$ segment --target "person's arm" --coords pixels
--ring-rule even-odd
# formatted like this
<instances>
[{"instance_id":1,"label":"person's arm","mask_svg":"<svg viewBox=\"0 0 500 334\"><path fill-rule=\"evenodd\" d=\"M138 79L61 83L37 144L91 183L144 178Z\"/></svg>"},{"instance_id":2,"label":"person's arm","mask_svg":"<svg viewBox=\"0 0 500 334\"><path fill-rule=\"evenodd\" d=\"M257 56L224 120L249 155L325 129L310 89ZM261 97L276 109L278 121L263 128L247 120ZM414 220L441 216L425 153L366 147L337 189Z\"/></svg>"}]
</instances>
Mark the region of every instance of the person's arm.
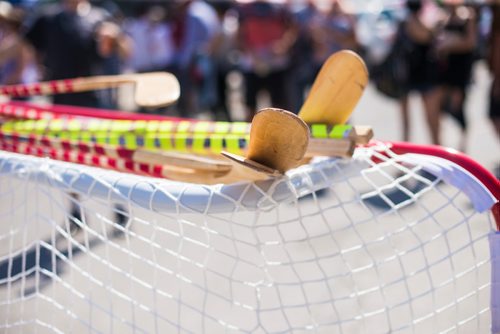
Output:
<instances>
[{"instance_id":1,"label":"person's arm","mask_svg":"<svg viewBox=\"0 0 500 334\"><path fill-rule=\"evenodd\" d=\"M246 42L245 30L244 28L245 24L244 19L245 21L245 17L243 7L239 7L241 8L237 8L237 12L238 22L236 34L236 48L240 51L244 53L248 52L248 46Z\"/></svg>"},{"instance_id":2,"label":"person's arm","mask_svg":"<svg viewBox=\"0 0 500 334\"><path fill-rule=\"evenodd\" d=\"M406 21L404 26L407 34L413 41L422 44L426 44L431 42L433 38L433 34L432 30L428 28L414 15L410 15Z\"/></svg>"},{"instance_id":3,"label":"person's arm","mask_svg":"<svg viewBox=\"0 0 500 334\"><path fill-rule=\"evenodd\" d=\"M132 52L132 42L130 38L125 34L121 30L119 26L114 23L110 22L102 22L97 31L97 47L99 55L103 57L107 57L111 55L112 52L116 51L121 59L125 60L129 58Z\"/></svg>"},{"instance_id":4,"label":"person's arm","mask_svg":"<svg viewBox=\"0 0 500 334\"><path fill-rule=\"evenodd\" d=\"M436 51L440 56L445 56L451 53L455 54L468 53L472 52L475 48L477 43L477 23L475 18L474 11L470 9L467 9L466 16L462 16L466 21L465 34L462 34L454 32L444 32L438 39L436 45Z\"/></svg>"},{"instance_id":5,"label":"person's arm","mask_svg":"<svg viewBox=\"0 0 500 334\"><path fill-rule=\"evenodd\" d=\"M7 41L3 41L0 45L0 67L2 66L9 60L16 57L21 51L22 40L19 36L15 38L11 38Z\"/></svg>"},{"instance_id":6,"label":"person's arm","mask_svg":"<svg viewBox=\"0 0 500 334\"><path fill-rule=\"evenodd\" d=\"M357 38L356 33L354 28L355 26L355 22L351 15L347 14L342 14L344 19L348 22L348 29L341 32L335 29L329 29L330 38L334 41L342 46L342 48L347 49L355 50L358 46Z\"/></svg>"},{"instance_id":7,"label":"person's arm","mask_svg":"<svg viewBox=\"0 0 500 334\"><path fill-rule=\"evenodd\" d=\"M461 36L456 34L450 36L445 46L448 53L467 53L472 51L475 49L477 42L477 23L474 15L472 11L470 11L470 15L468 19L467 19L465 36Z\"/></svg>"},{"instance_id":8,"label":"person's arm","mask_svg":"<svg viewBox=\"0 0 500 334\"><path fill-rule=\"evenodd\" d=\"M191 16L188 16L185 21L185 35L178 51L178 55L177 59L179 66L183 69L188 68L191 63L193 57L197 46L198 36L197 32L203 29L198 19Z\"/></svg>"},{"instance_id":9,"label":"person's arm","mask_svg":"<svg viewBox=\"0 0 500 334\"><path fill-rule=\"evenodd\" d=\"M298 34L298 30L297 26L293 24L293 21L290 16L286 14L281 14L283 15L283 19L285 23L286 29L283 35L279 40L274 43L273 48L273 52L278 55L282 55L288 53L294 44L297 39Z\"/></svg>"},{"instance_id":10,"label":"person's arm","mask_svg":"<svg viewBox=\"0 0 500 334\"><path fill-rule=\"evenodd\" d=\"M0 66L4 65L8 60L16 57L21 54L23 44L25 41L35 47L37 51L43 49L45 44L44 41L44 36L47 18L43 15L38 15L27 21L27 25L24 30L24 32L19 35L3 41L0 45Z\"/></svg>"},{"instance_id":11,"label":"person's arm","mask_svg":"<svg viewBox=\"0 0 500 334\"><path fill-rule=\"evenodd\" d=\"M28 64L28 60L27 47L24 43L20 42L19 52L14 55L16 60L14 69L8 76L5 80L4 84L17 84L22 83L22 77L24 70Z\"/></svg>"}]
</instances>

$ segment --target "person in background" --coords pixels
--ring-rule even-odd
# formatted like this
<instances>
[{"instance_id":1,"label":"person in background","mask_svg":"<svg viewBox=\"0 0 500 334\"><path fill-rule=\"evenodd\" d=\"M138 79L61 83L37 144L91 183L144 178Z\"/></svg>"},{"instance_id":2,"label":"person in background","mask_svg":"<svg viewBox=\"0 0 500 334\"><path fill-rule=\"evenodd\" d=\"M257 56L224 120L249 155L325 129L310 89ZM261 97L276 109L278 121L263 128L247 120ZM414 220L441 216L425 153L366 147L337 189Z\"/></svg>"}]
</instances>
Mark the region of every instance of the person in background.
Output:
<instances>
[{"instance_id":1,"label":"person in background","mask_svg":"<svg viewBox=\"0 0 500 334\"><path fill-rule=\"evenodd\" d=\"M407 58L408 77L407 80L407 93L400 98L400 108L402 117L403 131L403 141L410 141L409 106L409 93L416 92L420 94L423 102L426 117L430 132L432 143L439 145L440 141L440 96L439 91L436 86L435 69L435 63L432 53L432 47L434 40L434 27L424 24L422 17L423 8L423 4L421 0L408 0L406 5L408 10L408 15L406 19L400 27L403 41L410 44L411 52Z\"/></svg>"},{"instance_id":2,"label":"person in background","mask_svg":"<svg viewBox=\"0 0 500 334\"><path fill-rule=\"evenodd\" d=\"M297 31L297 38L291 50L291 60L293 71L290 80L291 111L298 113L304 102L306 92L313 84L318 68L312 60L314 58L313 37L313 23L317 20L321 13L314 0L306 0L302 5L289 5Z\"/></svg>"},{"instance_id":3,"label":"person in background","mask_svg":"<svg viewBox=\"0 0 500 334\"><path fill-rule=\"evenodd\" d=\"M228 74L236 68L239 56L236 50L236 46L237 14L233 7L233 3L228 0L214 3L221 26L221 33L216 36L212 47L213 53L213 59L215 60L217 83L216 91L217 93L217 100L213 110L215 119L221 121L231 121L232 117L230 111L228 97L228 91L230 87L228 85Z\"/></svg>"},{"instance_id":4,"label":"person in background","mask_svg":"<svg viewBox=\"0 0 500 334\"><path fill-rule=\"evenodd\" d=\"M9 2L1 1L0 4L0 50L7 49L13 45L18 46L9 53L4 54L4 57L0 57L0 84L4 85L19 84L24 84L37 81L38 77L38 73L36 66L34 51L32 47L21 38L20 32L25 13L19 8L13 7Z\"/></svg>"},{"instance_id":5,"label":"person in background","mask_svg":"<svg viewBox=\"0 0 500 334\"><path fill-rule=\"evenodd\" d=\"M117 48L112 38L113 37L105 37L109 39L105 44L108 50L103 50L103 62L96 74L105 75L117 75L124 72L125 66L129 59L133 50L132 40L123 34L121 43L127 47ZM118 102L119 98L118 89L111 88L95 91L98 95L99 107L107 109L117 109L119 106ZM124 14L115 2L111 0L104 0L101 5L110 15L112 21L117 25L113 25L114 29L118 29L118 26L122 26L124 18ZM118 30L107 35L112 36L120 33Z\"/></svg>"},{"instance_id":6,"label":"person in background","mask_svg":"<svg viewBox=\"0 0 500 334\"><path fill-rule=\"evenodd\" d=\"M220 22L213 7L204 1L198 0L179 0L175 9L173 24L173 38L176 51L173 60L174 71L180 82L182 92L178 104L180 116L185 117L196 116L203 110L211 109L216 104L216 72L212 53L214 40L221 30Z\"/></svg>"},{"instance_id":7,"label":"person in background","mask_svg":"<svg viewBox=\"0 0 500 334\"><path fill-rule=\"evenodd\" d=\"M467 87L471 80L472 70L477 41L477 24L475 16L475 12L472 8L464 6L453 5L448 7L449 15L442 30L436 37L435 50L438 60L438 67L439 71L438 80L439 87L438 92L442 107L459 123L462 133L459 149L465 152L467 125L464 110L464 105Z\"/></svg>"},{"instance_id":8,"label":"person in background","mask_svg":"<svg viewBox=\"0 0 500 334\"><path fill-rule=\"evenodd\" d=\"M163 6L155 5L151 5L144 3L139 8L135 17L128 20L124 25L124 29L131 38L134 46L132 52L128 65L131 70L138 73L156 71L163 71L171 67L175 51L172 36L172 28L170 24L167 20L166 10Z\"/></svg>"},{"instance_id":9,"label":"person in background","mask_svg":"<svg viewBox=\"0 0 500 334\"><path fill-rule=\"evenodd\" d=\"M116 51L125 58L130 51L130 46L125 35L121 31L118 25L110 21L109 14L104 10L93 5L87 0L63 0L59 3L46 8L29 23L24 38L33 45L43 66L43 80L55 80L88 76L99 74L105 58L110 56ZM53 96L53 103L59 104L94 107L100 107L96 92L84 92L82 93L59 94Z\"/></svg>"},{"instance_id":10,"label":"person in background","mask_svg":"<svg viewBox=\"0 0 500 334\"><path fill-rule=\"evenodd\" d=\"M343 8L338 0L332 0L330 7L326 12L322 12L313 19L311 23L312 27L313 51L313 59L317 73L325 61L330 55L338 51L346 49L356 51L358 47L357 39L355 31L355 22L354 18L343 10Z\"/></svg>"},{"instance_id":11,"label":"person in background","mask_svg":"<svg viewBox=\"0 0 500 334\"><path fill-rule=\"evenodd\" d=\"M490 47L488 59L489 68L493 78L490 91L489 102L489 116L497 136L500 140L500 4L492 4L492 12L493 16L491 25L490 38ZM500 180L500 163L498 163L494 171L496 177Z\"/></svg>"},{"instance_id":12,"label":"person in background","mask_svg":"<svg viewBox=\"0 0 500 334\"><path fill-rule=\"evenodd\" d=\"M38 13L27 25L23 39L32 44L37 53L37 57L43 68L43 80L57 80L71 78L92 76L101 73L106 58L112 56L115 51L122 57L126 57L130 52L130 45L127 38L121 31L118 25L112 22L108 13L101 8L95 7L87 0L64 0L52 6L44 7L42 12ZM79 93L59 94L54 95L52 102L56 104L92 107L101 107L97 91ZM84 222L82 209L78 203L78 195L71 193L71 214L77 221ZM72 233L80 229L79 224L74 222L69 227ZM123 222L122 215L117 213L116 222Z\"/></svg>"},{"instance_id":13,"label":"person in background","mask_svg":"<svg viewBox=\"0 0 500 334\"><path fill-rule=\"evenodd\" d=\"M154 5L147 3L140 3L136 9L135 15L124 22L123 29L130 38L133 46L131 55L126 64L126 71L130 71L136 73L140 73L162 71L171 71L173 59L175 51L172 35L172 25L167 19L167 13L166 6ZM137 112L146 113L165 113L165 108L149 108L139 107Z\"/></svg>"},{"instance_id":14,"label":"person in background","mask_svg":"<svg viewBox=\"0 0 500 334\"><path fill-rule=\"evenodd\" d=\"M247 121L252 119L257 107L257 97L260 90L265 90L269 93L272 106L288 110L291 109L290 97L287 93L287 81L291 68L291 61L290 52L296 38L296 30L293 24L291 15L283 3L272 3L268 1L258 0L239 4L238 9L239 24L238 37L238 47L242 53L240 65L244 78L245 90L245 101Z\"/></svg>"}]
</instances>

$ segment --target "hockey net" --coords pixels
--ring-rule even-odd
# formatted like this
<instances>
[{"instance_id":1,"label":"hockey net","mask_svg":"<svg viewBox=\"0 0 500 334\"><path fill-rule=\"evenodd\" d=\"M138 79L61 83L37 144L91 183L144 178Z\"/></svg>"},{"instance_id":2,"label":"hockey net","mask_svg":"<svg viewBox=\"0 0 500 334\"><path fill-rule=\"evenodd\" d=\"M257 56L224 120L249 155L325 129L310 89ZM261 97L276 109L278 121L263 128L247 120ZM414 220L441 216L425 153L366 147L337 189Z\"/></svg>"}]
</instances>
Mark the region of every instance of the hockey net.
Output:
<instances>
[{"instance_id":1,"label":"hockey net","mask_svg":"<svg viewBox=\"0 0 500 334\"><path fill-rule=\"evenodd\" d=\"M290 172L285 177L252 183L244 182L227 185L207 186L139 176L0 151L0 327L3 333L81 333L281 333L310 331L324 333L424 333L439 332L482 333L500 331L498 311L499 239L491 209L497 201L473 173L444 159L422 154L396 154L389 145L378 145L357 149L353 159L320 159Z\"/></svg>"}]
</instances>

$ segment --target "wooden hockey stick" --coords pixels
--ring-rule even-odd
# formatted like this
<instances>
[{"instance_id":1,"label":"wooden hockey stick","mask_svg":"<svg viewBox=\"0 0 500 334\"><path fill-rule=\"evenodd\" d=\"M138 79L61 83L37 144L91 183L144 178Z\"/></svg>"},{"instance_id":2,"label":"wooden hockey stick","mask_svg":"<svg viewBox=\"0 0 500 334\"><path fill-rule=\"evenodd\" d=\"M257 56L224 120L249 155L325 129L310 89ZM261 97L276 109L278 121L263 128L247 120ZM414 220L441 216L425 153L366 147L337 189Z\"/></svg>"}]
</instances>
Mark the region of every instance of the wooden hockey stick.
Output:
<instances>
[{"instance_id":1,"label":"wooden hockey stick","mask_svg":"<svg viewBox=\"0 0 500 334\"><path fill-rule=\"evenodd\" d=\"M309 136L309 129L306 124L322 123L332 125L345 123L359 100L368 82L368 72L362 59L356 54L350 51L340 51L331 56L323 66L304 105L299 113L299 117L283 110L271 108L262 110L255 114L252 124L250 135L250 142L246 158L225 152L221 153L236 162L257 171L272 175L279 175L294 167L298 166L304 158L308 146ZM348 139L343 143L351 148L354 144L354 140ZM326 147L324 143L318 147Z\"/></svg>"},{"instance_id":2,"label":"wooden hockey stick","mask_svg":"<svg viewBox=\"0 0 500 334\"><path fill-rule=\"evenodd\" d=\"M19 140L9 140L4 136L0 141L0 150L2 150L41 157L48 157L52 159L108 169L168 179L185 182L207 184L216 184L237 182L242 180L251 181L257 181L267 178L267 175L250 169L241 165L230 162L221 157L222 161L215 162L224 166L229 164L230 168L228 172L225 167L223 171L217 168L218 171L210 170L203 170L169 165L151 164L139 162L123 157L112 157L92 151L86 152L80 150L66 149L62 147L56 147L40 145L30 142L19 142Z\"/></svg>"},{"instance_id":3,"label":"wooden hockey stick","mask_svg":"<svg viewBox=\"0 0 500 334\"><path fill-rule=\"evenodd\" d=\"M135 101L138 105L146 107L157 107L169 105L177 101L180 95L180 86L178 81L174 75L166 72L151 72L153 73L133 74L128 74L112 76L99 76L60 80L21 85L0 86L0 93L6 95L14 97L41 95L49 95L76 92L81 92L116 87L124 84L135 83Z\"/></svg>"},{"instance_id":4,"label":"wooden hockey stick","mask_svg":"<svg viewBox=\"0 0 500 334\"><path fill-rule=\"evenodd\" d=\"M322 68L312 87L309 95L299 113L298 117L285 111L277 109L266 109L256 113L252 122L249 148L246 157L237 156L223 151L223 155L251 169L271 175L279 175L294 167L298 166L303 159L308 146L309 132L307 130L304 141L304 127L309 130L304 122L309 124L320 123L331 125L342 124L346 122L360 98L368 82L368 72L364 62L356 53L349 51L341 51L331 55ZM350 152L344 155L352 155L355 140L349 139L343 141L342 153ZM373 136L371 129L366 128L358 132L366 141ZM319 149L328 147L326 143L317 141Z\"/></svg>"},{"instance_id":5,"label":"wooden hockey stick","mask_svg":"<svg viewBox=\"0 0 500 334\"><path fill-rule=\"evenodd\" d=\"M155 152L139 151L139 155L133 150L112 148L108 145L90 144L37 136L38 135L23 136L1 133L0 140L3 149L21 153L43 156L48 156L55 159L109 168L113 167L121 170L146 173L155 176L164 176L168 178L191 182L212 183L235 182L243 179L253 181L265 178L269 175L279 175L296 166L303 160L306 151L309 138L309 129L305 123L292 113L278 109L267 109L259 112L254 119L246 158L226 153L230 159L250 169L240 167L236 164L233 171L232 165L225 162L212 161L212 159L194 160L183 155L181 161L171 160L177 156L160 156ZM161 161L169 162L169 165L157 165Z\"/></svg>"}]
</instances>

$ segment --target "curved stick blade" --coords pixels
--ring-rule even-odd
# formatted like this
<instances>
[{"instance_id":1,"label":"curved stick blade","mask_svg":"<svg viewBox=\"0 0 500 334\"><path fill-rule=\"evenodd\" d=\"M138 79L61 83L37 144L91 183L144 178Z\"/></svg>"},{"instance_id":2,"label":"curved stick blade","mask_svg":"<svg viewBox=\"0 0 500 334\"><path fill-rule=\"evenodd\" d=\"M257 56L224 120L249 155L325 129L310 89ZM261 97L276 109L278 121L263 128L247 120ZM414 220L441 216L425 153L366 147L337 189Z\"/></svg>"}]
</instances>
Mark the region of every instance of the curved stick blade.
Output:
<instances>
[{"instance_id":1,"label":"curved stick blade","mask_svg":"<svg viewBox=\"0 0 500 334\"><path fill-rule=\"evenodd\" d=\"M158 107L171 105L177 101L180 95L180 86L178 80L173 74L165 72L156 72L154 73L147 73L134 76L135 82L135 102L139 105L145 107Z\"/></svg>"},{"instance_id":2,"label":"curved stick blade","mask_svg":"<svg viewBox=\"0 0 500 334\"><path fill-rule=\"evenodd\" d=\"M302 162L308 146L309 138L309 127L298 116L285 110L272 108L266 108L255 114L252 124L250 135L250 141L247 156L243 157L225 152L221 153L226 157L238 163L255 171L275 176L283 174L288 170L297 166Z\"/></svg>"},{"instance_id":3,"label":"curved stick blade","mask_svg":"<svg viewBox=\"0 0 500 334\"><path fill-rule=\"evenodd\" d=\"M335 53L329 57L322 67L316 79L306 100L298 115L307 123L322 123L332 125L345 123L348 119L362 95L365 87L368 83L368 71L364 62L357 54L351 51L344 50Z\"/></svg>"}]
</instances>

